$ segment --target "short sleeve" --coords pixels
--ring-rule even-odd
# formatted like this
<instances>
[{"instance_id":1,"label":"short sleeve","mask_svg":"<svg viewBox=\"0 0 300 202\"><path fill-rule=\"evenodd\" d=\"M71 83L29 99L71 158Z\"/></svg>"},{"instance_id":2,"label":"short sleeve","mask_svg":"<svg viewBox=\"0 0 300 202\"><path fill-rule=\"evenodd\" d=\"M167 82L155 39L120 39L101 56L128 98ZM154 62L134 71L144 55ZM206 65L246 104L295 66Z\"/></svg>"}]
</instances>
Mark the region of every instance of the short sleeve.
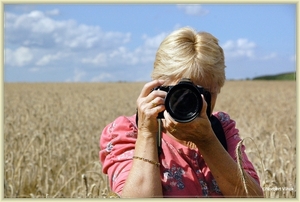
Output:
<instances>
[{"instance_id":1,"label":"short sleeve","mask_svg":"<svg viewBox=\"0 0 300 202\"><path fill-rule=\"evenodd\" d=\"M108 125L104 128L100 137L100 145L99 157L102 164L102 169L103 173L107 174L109 179L110 186L113 192L120 194L123 188L126 179L129 173L132 163L132 158L135 146L136 139L137 135L137 129L134 116L130 117L121 116Z\"/></svg>"},{"instance_id":2,"label":"short sleeve","mask_svg":"<svg viewBox=\"0 0 300 202\"><path fill-rule=\"evenodd\" d=\"M227 144L227 148L228 152L232 158L236 161L236 153L235 153L237 145L241 140L241 138L239 134L239 130L236 127L236 122L230 118L230 117L227 113L223 112L215 112L214 114L220 121L223 127L224 132L226 137ZM242 143L241 152L242 150L243 165L243 169L247 172L260 184L259 178L255 169L253 165L248 158L246 153L245 151L246 147Z\"/></svg>"}]
</instances>

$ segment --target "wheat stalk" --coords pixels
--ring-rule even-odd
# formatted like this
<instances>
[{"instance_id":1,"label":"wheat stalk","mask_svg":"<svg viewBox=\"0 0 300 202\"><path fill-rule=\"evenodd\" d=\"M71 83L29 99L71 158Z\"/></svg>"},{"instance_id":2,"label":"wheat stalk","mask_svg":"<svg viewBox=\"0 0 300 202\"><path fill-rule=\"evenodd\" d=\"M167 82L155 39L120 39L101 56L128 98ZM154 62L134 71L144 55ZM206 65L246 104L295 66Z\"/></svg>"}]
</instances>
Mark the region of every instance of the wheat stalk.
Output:
<instances>
[{"instance_id":1,"label":"wheat stalk","mask_svg":"<svg viewBox=\"0 0 300 202\"><path fill-rule=\"evenodd\" d=\"M135 102L144 83L129 83L51 84L9 84L5 83L4 100L4 198L22 197L49 198L54 197L111 198L108 177L102 173L102 167L99 161L99 138L103 127L120 115L132 115L135 111ZM240 134L251 134L255 142L254 147L251 140L246 152L256 167L261 180L261 186L265 188L277 186L295 188L297 172L296 165L296 85L292 82L277 82L229 81L222 89L215 107L215 111L229 111L239 125ZM296 198L296 190L290 191L265 191L265 198L281 197ZM83 173L87 176L87 186L81 177ZM241 173L242 159L240 159L240 168L237 172ZM249 97L254 91L255 97ZM271 98L272 102L265 102ZM94 162L91 166L90 162Z\"/></svg>"}]
</instances>

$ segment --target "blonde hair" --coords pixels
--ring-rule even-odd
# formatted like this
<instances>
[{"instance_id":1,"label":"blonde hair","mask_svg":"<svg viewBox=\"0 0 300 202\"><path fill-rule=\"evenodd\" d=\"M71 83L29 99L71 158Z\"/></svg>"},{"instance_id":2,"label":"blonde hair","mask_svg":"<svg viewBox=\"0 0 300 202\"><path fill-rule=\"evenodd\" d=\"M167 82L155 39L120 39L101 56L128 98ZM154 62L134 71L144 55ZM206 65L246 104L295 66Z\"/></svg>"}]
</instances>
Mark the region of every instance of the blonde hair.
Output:
<instances>
[{"instance_id":1,"label":"blonde hair","mask_svg":"<svg viewBox=\"0 0 300 202\"><path fill-rule=\"evenodd\" d=\"M225 81L225 69L223 49L219 46L217 38L206 32L197 32L191 28L185 27L173 32L162 41L157 51L152 74L152 79L162 79L166 81L166 83L179 80L182 78L189 78L193 81L202 81L206 83L216 82L220 88L223 86Z\"/></svg>"}]
</instances>

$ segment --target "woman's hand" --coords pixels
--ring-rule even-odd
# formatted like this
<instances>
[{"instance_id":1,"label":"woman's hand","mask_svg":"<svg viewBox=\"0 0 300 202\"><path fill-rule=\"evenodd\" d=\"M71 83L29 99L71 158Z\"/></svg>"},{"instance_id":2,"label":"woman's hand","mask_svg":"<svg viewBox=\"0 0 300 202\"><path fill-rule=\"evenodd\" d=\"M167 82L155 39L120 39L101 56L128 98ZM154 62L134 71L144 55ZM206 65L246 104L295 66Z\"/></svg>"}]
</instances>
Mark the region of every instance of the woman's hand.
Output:
<instances>
[{"instance_id":1,"label":"woman's hand","mask_svg":"<svg viewBox=\"0 0 300 202\"><path fill-rule=\"evenodd\" d=\"M152 90L156 87L160 86L164 84L164 81L158 80L154 80L150 82L145 84L137 100L138 118L138 126L139 132L142 132L142 134L147 135L151 135L155 134L155 136L158 129L157 117L159 113L165 110L164 102L166 94L166 92L164 91L156 90Z\"/></svg>"},{"instance_id":2,"label":"woman's hand","mask_svg":"<svg viewBox=\"0 0 300 202\"><path fill-rule=\"evenodd\" d=\"M136 198L141 197L145 198L154 197L163 197L160 174L160 169L158 165L159 161L157 142L157 138L158 124L157 117L159 113L165 110L164 103L166 92L158 90L152 90L156 87L163 85L164 82L159 80L155 80L145 84L137 100L138 120L138 135L135 143L134 156L133 162L128 176L126 179L122 192L122 197L127 198Z\"/></svg>"},{"instance_id":3,"label":"woman's hand","mask_svg":"<svg viewBox=\"0 0 300 202\"><path fill-rule=\"evenodd\" d=\"M211 124L206 113L207 107L207 103L205 100L203 95L202 94L203 105L198 117L192 121L187 123L181 123L174 121L167 111L164 112L165 122L165 129L170 133L176 138L183 141L190 141L194 143L197 143L201 141L205 141L209 139L210 138L212 134L214 134Z\"/></svg>"}]
</instances>

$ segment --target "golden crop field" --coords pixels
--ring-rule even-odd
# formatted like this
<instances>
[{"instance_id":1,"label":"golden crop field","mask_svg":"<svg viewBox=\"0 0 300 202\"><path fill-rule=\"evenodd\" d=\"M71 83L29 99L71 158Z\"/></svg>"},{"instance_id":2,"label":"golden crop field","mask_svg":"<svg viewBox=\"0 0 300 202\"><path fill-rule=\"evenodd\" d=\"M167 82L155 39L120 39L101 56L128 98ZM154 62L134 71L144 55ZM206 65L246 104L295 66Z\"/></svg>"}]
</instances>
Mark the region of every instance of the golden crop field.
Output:
<instances>
[{"instance_id":1,"label":"golden crop field","mask_svg":"<svg viewBox=\"0 0 300 202\"><path fill-rule=\"evenodd\" d=\"M114 120L117 116L134 114L136 109L136 99L144 83L42 83L38 84L22 83L4 83L4 198L107 198L109 190L107 178L102 172L98 156L100 134L105 125ZM249 157L256 166L266 198L296 198L296 81L227 81L218 98L215 110L227 111L235 121L246 146Z\"/></svg>"}]
</instances>

